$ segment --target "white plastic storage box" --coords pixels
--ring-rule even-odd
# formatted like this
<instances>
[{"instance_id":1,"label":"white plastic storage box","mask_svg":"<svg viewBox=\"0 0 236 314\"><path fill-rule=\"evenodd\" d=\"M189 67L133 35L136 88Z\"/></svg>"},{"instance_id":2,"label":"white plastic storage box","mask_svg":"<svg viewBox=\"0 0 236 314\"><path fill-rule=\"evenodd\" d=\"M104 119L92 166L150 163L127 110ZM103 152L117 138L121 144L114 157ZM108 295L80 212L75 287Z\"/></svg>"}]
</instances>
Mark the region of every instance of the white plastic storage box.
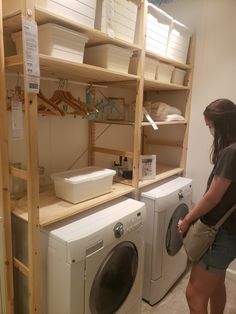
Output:
<instances>
[{"instance_id":1,"label":"white plastic storage box","mask_svg":"<svg viewBox=\"0 0 236 314\"><path fill-rule=\"evenodd\" d=\"M181 69L175 68L174 69L172 73L171 83L172 81L172 83L182 85L184 84L184 80L186 73L186 71Z\"/></svg>"},{"instance_id":2,"label":"white plastic storage box","mask_svg":"<svg viewBox=\"0 0 236 314\"><path fill-rule=\"evenodd\" d=\"M107 33L110 36L114 37L133 43L135 38L135 34L137 17L138 0L97 0L97 10L96 14L95 27L103 32Z\"/></svg>"},{"instance_id":3,"label":"white plastic storage box","mask_svg":"<svg viewBox=\"0 0 236 314\"><path fill-rule=\"evenodd\" d=\"M172 23L172 25L169 37L168 44L167 53L167 57L168 57L174 60L184 63L186 63L189 46L190 36L191 38L191 32L186 26L175 20Z\"/></svg>"},{"instance_id":4,"label":"white plastic storage box","mask_svg":"<svg viewBox=\"0 0 236 314\"><path fill-rule=\"evenodd\" d=\"M158 80L160 82L166 83L170 83L171 81L172 75L173 69L174 71L174 66L160 62L159 62L156 73L156 80Z\"/></svg>"},{"instance_id":5,"label":"white plastic storage box","mask_svg":"<svg viewBox=\"0 0 236 314\"><path fill-rule=\"evenodd\" d=\"M170 16L162 10L151 4L148 4L148 10L146 28L146 50L148 50L154 52L163 56L166 56L167 51L168 39L171 25L173 20L171 16Z\"/></svg>"},{"instance_id":6,"label":"white plastic storage box","mask_svg":"<svg viewBox=\"0 0 236 314\"><path fill-rule=\"evenodd\" d=\"M78 203L107 193L111 192L113 176L116 174L115 170L107 169L92 166L88 167L54 174L51 176L54 182L56 196L72 203Z\"/></svg>"},{"instance_id":7,"label":"white plastic storage box","mask_svg":"<svg viewBox=\"0 0 236 314\"><path fill-rule=\"evenodd\" d=\"M43 8L64 18L80 23L89 27L94 28L95 17L96 11L96 4L97 0L71 0L67 1L63 0L35 0L34 2L39 8ZM12 0L3 1L3 16L9 15L15 12L21 8L21 1Z\"/></svg>"},{"instance_id":8,"label":"white plastic storage box","mask_svg":"<svg viewBox=\"0 0 236 314\"><path fill-rule=\"evenodd\" d=\"M85 47L84 63L102 67L105 68L119 72L126 73L128 73L129 64L131 55L132 55L132 51L112 44L103 44L101 45L94 46L86 48Z\"/></svg>"},{"instance_id":9,"label":"white plastic storage box","mask_svg":"<svg viewBox=\"0 0 236 314\"><path fill-rule=\"evenodd\" d=\"M85 44L89 38L87 36L78 32L63 27L56 24L48 23L49 24L44 24L38 27L39 32L39 51L40 53L67 60L79 63L83 63L84 50ZM22 32L12 33L12 38L16 45L17 52L18 54L22 53Z\"/></svg>"},{"instance_id":10,"label":"white plastic storage box","mask_svg":"<svg viewBox=\"0 0 236 314\"><path fill-rule=\"evenodd\" d=\"M144 71L144 77L147 79L155 80L155 78L157 67L159 62L157 60L147 57L145 58ZM130 60L129 71L130 74L137 74L138 62L138 58L137 54L134 54L131 58Z\"/></svg>"}]
</instances>

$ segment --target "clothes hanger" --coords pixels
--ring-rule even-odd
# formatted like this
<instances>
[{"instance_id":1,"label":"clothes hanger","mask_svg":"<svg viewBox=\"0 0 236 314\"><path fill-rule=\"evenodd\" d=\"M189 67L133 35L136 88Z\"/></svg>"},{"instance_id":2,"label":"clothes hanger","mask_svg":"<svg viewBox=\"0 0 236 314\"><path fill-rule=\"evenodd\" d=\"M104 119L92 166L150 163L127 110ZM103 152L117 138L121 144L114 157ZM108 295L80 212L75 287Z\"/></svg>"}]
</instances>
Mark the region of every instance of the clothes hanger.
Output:
<instances>
[{"instance_id":1,"label":"clothes hanger","mask_svg":"<svg viewBox=\"0 0 236 314\"><path fill-rule=\"evenodd\" d=\"M40 113L47 113L47 111L49 111L54 114L59 116L63 116L65 115L64 111L60 109L57 105L50 100L45 97L40 90L37 96L38 100L38 109ZM46 108L47 110L44 109Z\"/></svg>"}]
</instances>

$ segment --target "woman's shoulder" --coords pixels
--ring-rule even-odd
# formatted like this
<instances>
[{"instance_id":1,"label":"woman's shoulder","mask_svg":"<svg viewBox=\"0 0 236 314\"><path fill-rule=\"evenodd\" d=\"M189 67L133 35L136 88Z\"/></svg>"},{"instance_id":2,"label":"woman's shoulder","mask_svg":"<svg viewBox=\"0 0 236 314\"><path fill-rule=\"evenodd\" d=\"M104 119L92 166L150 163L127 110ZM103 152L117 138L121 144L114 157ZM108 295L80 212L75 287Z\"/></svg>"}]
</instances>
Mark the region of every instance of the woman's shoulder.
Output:
<instances>
[{"instance_id":1,"label":"woman's shoulder","mask_svg":"<svg viewBox=\"0 0 236 314\"><path fill-rule=\"evenodd\" d=\"M233 143L223 149L222 152L236 152L236 142Z\"/></svg>"}]
</instances>

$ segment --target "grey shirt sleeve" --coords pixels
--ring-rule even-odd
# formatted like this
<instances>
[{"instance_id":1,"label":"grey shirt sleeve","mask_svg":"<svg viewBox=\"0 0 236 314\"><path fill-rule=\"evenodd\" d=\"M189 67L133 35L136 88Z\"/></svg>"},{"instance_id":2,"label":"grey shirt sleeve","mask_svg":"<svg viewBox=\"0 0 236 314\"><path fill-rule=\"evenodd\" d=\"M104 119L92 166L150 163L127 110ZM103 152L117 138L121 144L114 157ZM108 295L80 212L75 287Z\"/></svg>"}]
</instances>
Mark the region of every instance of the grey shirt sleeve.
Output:
<instances>
[{"instance_id":1,"label":"grey shirt sleeve","mask_svg":"<svg viewBox=\"0 0 236 314\"><path fill-rule=\"evenodd\" d=\"M236 148L231 146L226 147L221 153L218 161L213 172L214 175L218 176L223 177L232 181L232 182L236 182Z\"/></svg>"}]
</instances>

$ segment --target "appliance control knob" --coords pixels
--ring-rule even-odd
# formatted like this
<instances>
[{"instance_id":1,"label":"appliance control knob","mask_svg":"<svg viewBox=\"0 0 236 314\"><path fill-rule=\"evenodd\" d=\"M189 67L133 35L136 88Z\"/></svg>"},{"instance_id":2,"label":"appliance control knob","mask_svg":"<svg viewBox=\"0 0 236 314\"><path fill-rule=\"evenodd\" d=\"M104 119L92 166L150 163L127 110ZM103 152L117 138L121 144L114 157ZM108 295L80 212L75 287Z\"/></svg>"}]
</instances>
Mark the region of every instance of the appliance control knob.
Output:
<instances>
[{"instance_id":1,"label":"appliance control knob","mask_svg":"<svg viewBox=\"0 0 236 314\"><path fill-rule=\"evenodd\" d=\"M182 200L184 198L183 191L181 189L178 193L179 200Z\"/></svg>"},{"instance_id":2,"label":"appliance control knob","mask_svg":"<svg viewBox=\"0 0 236 314\"><path fill-rule=\"evenodd\" d=\"M119 223L116 224L113 229L115 237L118 238L120 238L124 233L124 231L123 224L119 222Z\"/></svg>"}]
</instances>

